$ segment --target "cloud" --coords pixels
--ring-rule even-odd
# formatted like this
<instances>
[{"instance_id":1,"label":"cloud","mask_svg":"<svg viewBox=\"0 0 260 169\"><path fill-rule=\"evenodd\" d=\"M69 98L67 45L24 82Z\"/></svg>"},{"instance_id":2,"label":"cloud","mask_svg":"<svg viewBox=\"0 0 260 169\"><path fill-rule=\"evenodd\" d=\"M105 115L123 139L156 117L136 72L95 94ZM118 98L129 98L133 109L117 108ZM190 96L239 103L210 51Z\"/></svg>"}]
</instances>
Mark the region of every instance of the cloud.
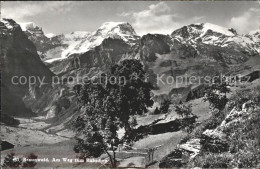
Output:
<instances>
[{"instance_id":1,"label":"cloud","mask_svg":"<svg viewBox=\"0 0 260 169\"><path fill-rule=\"evenodd\" d=\"M151 33L155 33L170 34L172 31L174 27L179 27L178 23L174 23L174 18L179 17L175 14L171 14L170 8L168 7L166 3L162 2L158 2L160 3L150 5L148 9L143 11L137 12L132 13L132 17L133 17L135 21L133 25L138 33L142 35L147 33L147 32Z\"/></svg>"},{"instance_id":2,"label":"cloud","mask_svg":"<svg viewBox=\"0 0 260 169\"><path fill-rule=\"evenodd\" d=\"M131 16L132 12L125 12L118 14L118 16L125 17Z\"/></svg>"},{"instance_id":3,"label":"cloud","mask_svg":"<svg viewBox=\"0 0 260 169\"><path fill-rule=\"evenodd\" d=\"M36 2L38 3L32 2L26 2L20 3L18 6L17 2L3 2L2 13L2 17L5 18L10 18L16 20L22 20L27 17L34 16L39 14L43 14L47 12L57 13L61 13L61 14L65 12L69 12L73 6L72 2L67 2L69 1L64 2L55 1L51 2Z\"/></svg>"},{"instance_id":4,"label":"cloud","mask_svg":"<svg viewBox=\"0 0 260 169\"><path fill-rule=\"evenodd\" d=\"M229 27L235 28L240 33L245 33L243 34L249 33L249 32L258 28L259 20L258 20L260 9L252 8L249 9L249 10L245 12L241 15L236 17L233 17L231 18L229 24L228 22Z\"/></svg>"},{"instance_id":5,"label":"cloud","mask_svg":"<svg viewBox=\"0 0 260 169\"><path fill-rule=\"evenodd\" d=\"M174 30L190 22L196 22L204 18L205 17L201 16L192 17L189 19L185 19L180 15L176 13L173 13L172 9L164 2L159 2L159 3L148 6L148 9L136 12L130 11L132 12L126 12L119 14L119 16L124 17L130 17L134 20L133 25L136 31L139 35L143 35L149 33L171 34Z\"/></svg>"}]
</instances>

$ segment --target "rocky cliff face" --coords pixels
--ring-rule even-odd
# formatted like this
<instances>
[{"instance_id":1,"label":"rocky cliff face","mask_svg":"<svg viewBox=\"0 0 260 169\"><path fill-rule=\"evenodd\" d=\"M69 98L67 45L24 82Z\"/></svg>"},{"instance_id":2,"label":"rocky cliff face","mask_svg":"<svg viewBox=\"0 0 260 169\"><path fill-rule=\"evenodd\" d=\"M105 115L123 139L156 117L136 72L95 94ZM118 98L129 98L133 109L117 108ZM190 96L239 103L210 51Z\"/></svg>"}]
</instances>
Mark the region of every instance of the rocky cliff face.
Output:
<instances>
[{"instance_id":1,"label":"rocky cliff face","mask_svg":"<svg viewBox=\"0 0 260 169\"><path fill-rule=\"evenodd\" d=\"M33 42L36 46L38 52L42 60L48 63L52 63L53 61L62 60L69 57L70 55L77 54L82 54L88 51L93 49L97 46L101 45L104 40L108 38L117 39L121 39L126 43L130 45L134 45L136 41L140 38L135 32L131 25L129 23L121 22L106 22L99 27L96 31L92 32L76 31L68 34L64 34L48 37L43 33L42 29L32 23L21 23L23 30Z\"/></svg>"},{"instance_id":2,"label":"rocky cliff face","mask_svg":"<svg viewBox=\"0 0 260 169\"><path fill-rule=\"evenodd\" d=\"M82 75L90 73L91 73L91 70L105 70L111 66L111 65L116 63L121 59L124 54L130 50L131 46L120 39L115 39L109 38L104 40L101 44L93 49L86 52L87 53L79 54L74 54L67 58L61 61L59 61L52 63L53 67L51 68L54 73L55 71L55 74L64 75L77 75L75 74Z\"/></svg>"},{"instance_id":3,"label":"rocky cliff face","mask_svg":"<svg viewBox=\"0 0 260 169\"><path fill-rule=\"evenodd\" d=\"M42 60L46 60L48 57L48 53L46 52L56 47L62 46L61 40L58 38L53 38L53 39L46 36L41 27L38 26L31 22L27 23L18 23L20 26L23 32L28 36L29 40L31 40L35 46L38 54Z\"/></svg>"},{"instance_id":4,"label":"rocky cliff face","mask_svg":"<svg viewBox=\"0 0 260 169\"><path fill-rule=\"evenodd\" d=\"M5 19L0 21L0 30L1 52L1 59L2 65L1 69L2 73L2 81L3 93L4 97L2 109L4 113L9 115L24 116L33 114L29 108L26 108L23 102L23 98L29 91L29 85L28 83L29 77L44 78L46 82L50 82L51 78L53 74L42 62L39 57L36 49L33 43L28 39L27 35L23 32L18 24L12 20ZM19 84L19 77L22 77L22 82L21 80ZM12 81L12 77L18 77Z\"/></svg>"}]
</instances>

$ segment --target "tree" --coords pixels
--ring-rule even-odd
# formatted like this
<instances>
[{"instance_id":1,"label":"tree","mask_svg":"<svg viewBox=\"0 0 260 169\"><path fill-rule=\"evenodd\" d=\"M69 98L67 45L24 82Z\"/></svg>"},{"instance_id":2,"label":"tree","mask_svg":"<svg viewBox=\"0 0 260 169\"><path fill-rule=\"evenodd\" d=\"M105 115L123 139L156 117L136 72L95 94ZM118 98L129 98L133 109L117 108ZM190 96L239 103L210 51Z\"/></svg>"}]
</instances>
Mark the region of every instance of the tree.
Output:
<instances>
[{"instance_id":1,"label":"tree","mask_svg":"<svg viewBox=\"0 0 260 169\"><path fill-rule=\"evenodd\" d=\"M183 119L179 120L181 121L181 128L185 129L188 133L191 133L192 131L195 127L195 125L194 125L198 117L192 113L192 105L190 104L186 105L182 103L179 103L181 104L175 106L175 110L177 114L183 118Z\"/></svg>"},{"instance_id":2,"label":"tree","mask_svg":"<svg viewBox=\"0 0 260 169\"><path fill-rule=\"evenodd\" d=\"M154 111L155 116L156 115L161 113L159 109L158 108L157 106Z\"/></svg>"},{"instance_id":3,"label":"tree","mask_svg":"<svg viewBox=\"0 0 260 169\"><path fill-rule=\"evenodd\" d=\"M78 128L77 128L79 131L77 136L78 138L78 144L73 148L78 152L82 152L86 153L86 156L99 157L104 151L109 157L110 161L112 165L112 167L116 167L116 162L117 164L115 153L115 151L119 143L119 141L116 130L117 131L118 130L117 125L113 122L115 122L113 119L109 118L108 119L104 116L99 116L98 114L102 112L100 112L95 110L91 110L91 108L87 108L86 113L86 115L79 117L76 121ZM110 149L113 153L113 155L112 156L109 152ZM93 117L92 112L93 114L97 113L97 117L95 114Z\"/></svg>"},{"instance_id":4,"label":"tree","mask_svg":"<svg viewBox=\"0 0 260 169\"><path fill-rule=\"evenodd\" d=\"M25 168L32 168L36 166L38 164L34 161L27 161L23 163L22 167ZM27 156L29 157L26 157L26 159L30 159L34 160L38 158L38 156L33 153L31 153Z\"/></svg>"},{"instance_id":5,"label":"tree","mask_svg":"<svg viewBox=\"0 0 260 169\"><path fill-rule=\"evenodd\" d=\"M192 110L192 106L191 104L187 105L185 105L182 103L180 104L175 106L175 110L177 114L183 118L183 117L187 117L186 118L190 116L191 115L193 115Z\"/></svg>"},{"instance_id":6,"label":"tree","mask_svg":"<svg viewBox=\"0 0 260 169\"><path fill-rule=\"evenodd\" d=\"M22 164L22 159L20 158L15 158L15 153L11 153L7 154L7 155L4 160L2 167L6 168L10 167L8 168L19 168Z\"/></svg>"},{"instance_id":7,"label":"tree","mask_svg":"<svg viewBox=\"0 0 260 169\"><path fill-rule=\"evenodd\" d=\"M110 76L115 77L118 79L124 77L124 84L116 84L108 83L107 87L111 94L110 95L111 99L115 102L113 107L116 107L116 113L122 126L124 126L126 133L125 138L130 140L133 135L131 126L129 124L129 118L133 115L139 114L140 115L147 112L147 107L151 107L153 104L151 97L151 91L153 87L151 83L146 81L146 75L142 64L137 60L123 60L121 63L111 67Z\"/></svg>"},{"instance_id":8,"label":"tree","mask_svg":"<svg viewBox=\"0 0 260 169\"><path fill-rule=\"evenodd\" d=\"M25 158L28 159L32 160L33 161L28 161L22 162L22 159L17 157L15 157L15 153L12 152L8 154L7 155L4 160L2 167L5 168L32 168L36 166L38 164L34 161L33 160L38 158L38 156L33 153L31 153Z\"/></svg>"},{"instance_id":9,"label":"tree","mask_svg":"<svg viewBox=\"0 0 260 169\"><path fill-rule=\"evenodd\" d=\"M226 104L228 101L227 95L226 94L230 92L230 88L229 90L228 85L225 80L225 77L218 75L219 76L215 76L215 77L212 84L208 87L207 88L205 94L204 101L209 101L210 107L212 110L216 109L220 111L224 109Z\"/></svg>"},{"instance_id":10,"label":"tree","mask_svg":"<svg viewBox=\"0 0 260 169\"><path fill-rule=\"evenodd\" d=\"M145 80L145 73L142 64L136 60L124 60L119 64L111 67L110 72L106 75L102 75L109 79L108 83L93 84L91 81L86 82L83 86L78 86L74 87L75 92L78 96L78 99L82 106L85 110L83 114L77 118L74 124L78 139L78 143L74 148L75 151L88 153L91 156L99 156L103 151L106 152L110 159L112 166L115 167L117 163L115 153L118 145L124 141L131 141L134 137L131 129L136 125L136 121L133 115L147 113L147 107L152 106L153 102L151 99L150 92L152 88L151 84ZM119 140L117 133L120 127L125 127L125 135L124 140ZM113 151L113 155L109 154L109 150ZM123 81L118 80L121 78Z\"/></svg>"},{"instance_id":11,"label":"tree","mask_svg":"<svg viewBox=\"0 0 260 169\"><path fill-rule=\"evenodd\" d=\"M168 113L171 102L169 99L167 99L163 101L160 108L160 112L164 114L167 113Z\"/></svg>"}]
</instances>

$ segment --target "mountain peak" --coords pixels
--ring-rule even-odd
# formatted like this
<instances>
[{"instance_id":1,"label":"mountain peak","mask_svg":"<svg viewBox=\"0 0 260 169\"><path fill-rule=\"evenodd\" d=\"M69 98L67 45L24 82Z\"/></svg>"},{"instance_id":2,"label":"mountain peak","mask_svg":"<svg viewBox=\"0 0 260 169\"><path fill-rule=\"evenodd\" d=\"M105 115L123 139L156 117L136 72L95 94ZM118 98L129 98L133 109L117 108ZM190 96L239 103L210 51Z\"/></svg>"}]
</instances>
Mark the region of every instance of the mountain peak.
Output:
<instances>
[{"instance_id":1,"label":"mountain peak","mask_svg":"<svg viewBox=\"0 0 260 169\"><path fill-rule=\"evenodd\" d=\"M118 34L116 35L123 36L128 35L137 36L135 31L131 25L129 23L125 22L106 22L102 24L96 32L94 32L94 35L98 35L104 37L113 35Z\"/></svg>"},{"instance_id":2,"label":"mountain peak","mask_svg":"<svg viewBox=\"0 0 260 169\"><path fill-rule=\"evenodd\" d=\"M37 26L32 22L27 22L23 23L19 22L18 24L19 24L23 32L24 31L30 30L35 28Z\"/></svg>"},{"instance_id":3,"label":"mountain peak","mask_svg":"<svg viewBox=\"0 0 260 169\"><path fill-rule=\"evenodd\" d=\"M95 31L91 33L82 31L79 31L73 32L69 34L62 35L63 38L61 38L64 44L68 45L68 47L67 47L61 51L61 57L59 58L55 58L55 60L59 59L64 59L73 54L84 53L96 47L97 46L101 45L104 40L109 38L116 39L120 39L122 40L129 45L134 45L139 38L140 38L136 33L132 26L129 23L125 22L105 22ZM46 62L50 62L55 61L51 59L46 61Z\"/></svg>"},{"instance_id":4,"label":"mountain peak","mask_svg":"<svg viewBox=\"0 0 260 169\"><path fill-rule=\"evenodd\" d=\"M0 20L1 25L0 25L2 29L2 26L6 27L8 29L12 29L15 27L13 26L18 26L19 28L19 26L14 20L10 19L8 19L4 18Z\"/></svg>"},{"instance_id":5,"label":"mountain peak","mask_svg":"<svg viewBox=\"0 0 260 169\"><path fill-rule=\"evenodd\" d=\"M206 33L208 30L212 30L214 32L223 34L227 36L234 36L235 34L229 29L228 28L217 25L210 23L202 23L203 27L202 31Z\"/></svg>"},{"instance_id":6,"label":"mountain peak","mask_svg":"<svg viewBox=\"0 0 260 169\"><path fill-rule=\"evenodd\" d=\"M194 23L196 24L191 24L183 27L174 31L172 34L172 36L179 36L184 38L197 37L201 37L209 35L215 34L215 36L220 36L222 35L230 37L233 36L237 35L236 30L235 30L231 28L231 29L217 25L210 23Z\"/></svg>"}]
</instances>

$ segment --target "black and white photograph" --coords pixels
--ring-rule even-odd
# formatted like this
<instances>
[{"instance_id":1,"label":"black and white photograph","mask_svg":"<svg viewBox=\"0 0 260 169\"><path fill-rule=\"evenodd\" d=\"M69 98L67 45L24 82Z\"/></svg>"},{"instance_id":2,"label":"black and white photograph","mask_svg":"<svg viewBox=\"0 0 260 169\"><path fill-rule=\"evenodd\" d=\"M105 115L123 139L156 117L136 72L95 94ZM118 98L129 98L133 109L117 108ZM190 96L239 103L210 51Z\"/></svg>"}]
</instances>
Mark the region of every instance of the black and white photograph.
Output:
<instances>
[{"instance_id":1,"label":"black and white photograph","mask_svg":"<svg viewBox=\"0 0 260 169\"><path fill-rule=\"evenodd\" d=\"M89 168L93 169L114 168L248 168L260 168L260 0L243 1L202 0L198 1L186 0L170 1L0 1L0 82L1 86L0 123L1 134L0 139L1 146L0 150L1 168L5 169L16 168L47 168L54 169Z\"/></svg>"}]
</instances>

